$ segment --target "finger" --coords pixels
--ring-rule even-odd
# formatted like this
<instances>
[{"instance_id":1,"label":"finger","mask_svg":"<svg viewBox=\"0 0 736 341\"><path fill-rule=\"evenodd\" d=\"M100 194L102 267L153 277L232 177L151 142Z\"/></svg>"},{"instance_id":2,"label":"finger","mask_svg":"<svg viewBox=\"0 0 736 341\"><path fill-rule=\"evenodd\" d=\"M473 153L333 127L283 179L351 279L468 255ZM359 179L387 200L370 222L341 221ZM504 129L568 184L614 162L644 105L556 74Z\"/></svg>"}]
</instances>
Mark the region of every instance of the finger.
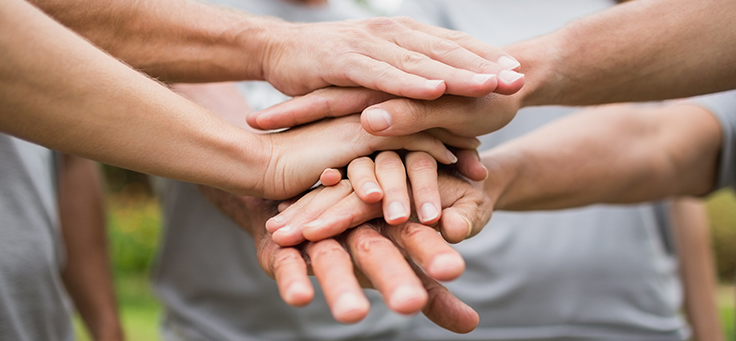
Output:
<instances>
[{"instance_id":1,"label":"finger","mask_svg":"<svg viewBox=\"0 0 736 341\"><path fill-rule=\"evenodd\" d=\"M343 173L338 169L333 168L329 168L324 170L320 177L320 183L325 186L333 186L339 183L342 179Z\"/></svg>"},{"instance_id":2,"label":"finger","mask_svg":"<svg viewBox=\"0 0 736 341\"><path fill-rule=\"evenodd\" d=\"M461 275L465 269L465 263L462 257L456 250L446 243L444 239L430 226L409 222L401 225L384 228L382 232L403 250L405 250L407 255L423 269L432 278L443 281L447 281L455 279Z\"/></svg>"},{"instance_id":3,"label":"finger","mask_svg":"<svg viewBox=\"0 0 736 341\"><path fill-rule=\"evenodd\" d=\"M451 243L458 243L463 240L470 237L473 233L473 226L469 218L465 215L458 208L453 206L443 210L442 216L439 224L441 233L445 240Z\"/></svg>"},{"instance_id":4,"label":"finger","mask_svg":"<svg viewBox=\"0 0 736 341\"><path fill-rule=\"evenodd\" d=\"M314 298L314 289L307 275L307 266L301 254L297 249L291 248L279 248L275 253L272 259L271 267L282 299L288 304L294 306L305 306Z\"/></svg>"},{"instance_id":5,"label":"finger","mask_svg":"<svg viewBox=\"0 0 736 341\"><path fill-rule=\"evenodd\" d=\"M303 229L305 223L315 220L325 211L353 192L351 184L349 180L342 180L337 185L324 188L320 191L307 203L295 208L289 220L285 226L275 231L272 236L273 241L282 246L286 246L295 245L305 240ZM333 236L331 235L324 238Z\"/></svg>"},{"instance_id":6,"label":"finger","mask_svg":"<svg viewBox=\"0 0 736 341\"><path fill-rule=\"evenodd\" d=\"M383 191L379 185L375 175L375 165L372 159L368 157L361 157L354 160L349 164L347 174L348 174L348 178L353 185L355 191L360 198L367 203L375 203L380 201L383 197Z\"/></svg>"},{"instance_id":7,"label":"finger","mask_svg":"<svg viewBox=\"0 0 736 341\"><path fill-rule=\"evenodd\" d=\"M446 145L462 149L476 149L481 145L481 141L475 137L469 137L457 135L451 133L445 129L441 128L431 128L424 131L428 134L438 139Z\"/></svg>"},{"instance_id":8,"label":"finger","mask_svg":"<svg viewBox=\"0 0 736 341\"><path fill-rule=\"evenodd\" d=\"M367 203L358 197L357 193L353 193L348 196L322 213L318 218L304 225L302 231L304 237L308 240L318 241L343 232L348 229L359 225L373 219L382 217L382 207L381 203Z\"/></svg>"},{"instance_id":9,"label":"finger","mask_svg":"<svg viewBox=\"0 0 736 341\"><path fill-rule=\"evenodd\" d=\"M457 298L446 288L435 280L422 273L420 269L415 269L416 265L412 265L421 281L428 294L428 302L422 309L423 314L433 322L439 326L456 333L468 333L474 330L479 324L479 315L469 306Z\"/></svg>"},{"instance_id":10,"label":"finger","mask_svg":"<svg viewBox=\"0 0 736 341\"><path fill-rule=\"evenodd\" d=\"M438 186L438 177L436 160L426 153L422 152L409 152L405 159L406 167L411 186L414 203L420 221L425 224L432 224L437 222L440 217L441 201Z\"/></svg>"},{"instance_id":11,"label":"finger","mask_svg":"<svg viewBox=\"0 0 736 341\"><path fill-rule=\"evenodd\" d=\"M411 212L411 208L406 181L406 171L402 159L396 152L390 151L386 151L378 154L375 160L376 177L384 193L384 197L382 204L385 221L392 225L400 224L408 220Z\"/></svg>"},{"instance_id":12,"label":"finger","mask_svg":"<svg viewBox=\"0 0 736 341\"><path fill-rule=\"evenodd\" d=\"M422 286L421 282L398 250L391 241L382 236L369 225L362 225L349 233L347 241L350 252L361 270L370 280L374 287L382 294L387 305L391 310L403 314L412 314L417 312L426 304L427 294Z\"/></svg>"},{"instance_id":13,"label":"finger","mask_svg":"<svg viewBox=\"0 0 736 341\"><path fill-rule=\"evenodd\" d=\"M430 100L437 99L445 93L446 89L446 83L442 80L431 79L402 70L384 61L380 60L373 59L363 55L358 55L352 62L352 67L343 74L337 75L335 79L326 78L329 83L333 84L342 85L340 82L346 76L351 81L359 85L367 88L381 91L403 97L418 99ZM386 43L385 48L390 50L394 53L401 53L397 51L407 51L392 44ZM419 55L417 58L426 58L428 57Z\"/></svg>"},{"instance_id":14,"label":"finger","mask_svg":"<svg viewBox=\"0 0 736 341\"><path fill-rule=\"evenodd\" d=\"M265 227L268 232L273 233L280 229L284 228L295 214L299 212L320 192L326 187L318 187L304 195L300 198L283 209L280 213L266 221Z\"/></svg>"},{"instance_id":15,"label":"finger","mask_svg":"<svg viewBox=\"0 0 736 341\"><path fill-rule=\"evenodd\" d=\"M515 58L498 48L483 42L473 37L466 33L424 24L409 18L396 18L403 24L413 29L441 38L447 39L456 43L460 46L469 51L508 70L519 71L522 65ZM523 75L516 73L506 73L501 71L497 73L499 76L499 83L495 92L502 94L512 94L518 91L523 85ZM480 72L476 70L470 69L468 70Z\"/></svg>"},{"instance_id":16,"label":"finger","mask_svg":"<svg viewBox=\"0 0 736 341\"><path fill-rule=\"evenodd\" d=\"M247 123L256 129L275 129L291 127L331 117L339 117L360 112L367 107L396 97L390 94L365 88L351 88L330 87L320 89L306 95L293 98L287 101L256 112L252 112L247 115Z\"/></svg>"},{"instance_id":17,"label":"finger","mask_svg":"<svg viewBox=\"0 0 736 341\"><path fill-rule=\"evenodd\" d=\"M314 273L322 288L328 305L334 318L341 323L354 323L363 319L368 313L370 305L354 275L353 264L347 251L334 239L328 239L317 242L309 243L307 249Z\"/></svg>"},{"instance_id":18,"label":"finger","mask_svg":"<svg viewBox=\"0 0 736 341\"><path fill-rule=\"evenodd\" d=\"M447 87L444 93L475 97L484 96L494 91L498 84L498 73L503 68L496 64L484 60L461 47L456 43L448 40L435 37L419 31L406 29L391 33L391 37L399 46L386 42L383 48L371 50L371 57L388 63L397 68L410 74L418 75L427 79L443 79ZM482 68L472 67L476 70L469 70L449 65L434 57L438 57L446 61L454 57L464 60L454 60L455 64L465 64L470 67L469 58L475 62L484 64Z\"/></svg>"},{"instance_id":19,"label":"finger","mask_svg":"<svg viewBox=\"0 0 736 341\"><path fill-rule=\"evenodd\" d=\"M456 165L458 172L469 179L475 181L484 181L488 175L488 171L481 161L476 149L463 149L454 151L458 158L458 161Z\"/></svg>"}]
</instances>

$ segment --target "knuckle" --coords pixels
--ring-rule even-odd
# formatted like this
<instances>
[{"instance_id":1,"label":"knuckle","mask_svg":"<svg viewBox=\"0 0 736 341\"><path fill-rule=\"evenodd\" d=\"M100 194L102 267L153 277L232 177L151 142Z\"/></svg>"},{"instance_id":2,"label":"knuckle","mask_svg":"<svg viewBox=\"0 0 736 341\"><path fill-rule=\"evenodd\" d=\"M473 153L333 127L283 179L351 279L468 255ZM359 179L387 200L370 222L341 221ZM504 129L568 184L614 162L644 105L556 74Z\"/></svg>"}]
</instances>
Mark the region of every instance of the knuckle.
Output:
<instances>
[{"instance_id":1,"label":"knuckle","mask_svg":"<svg viewBox=\"0 0 736 341\"><path fill-rule=\"evenodd\" d=\"M339 244L335 243L328 243L319 242L320 245L315 245L309 249L309 255L314 261L318 261L322 259L341 259L346 256L346 252Z\"/></svg>"},{"instance_id":2,"label":"knuckle","mask_svg":"<svg viewBox=\"0 0 736 341\"><path fill-rule=\"evenodd\" d=\"M422 54L415 52L411 51L403 52L400 58L400 63L405 66L412 66L420 64L426 61L430 61L428 57Z\"/></svg>"},{"instance_id":3,"label":"knuckle","mask_svg":"<svg viewBox=\"0 0 736 341\"><path fill-rule=\"evenodd\" d=\"M428 154L422 152L420 153L411 153L414 154L418 154L413 156L411 155L407 159L407 167L410 172L414 172L423 173L430 172L434 173L437 169L437 161Z\"/></svg>"},{"instance_id":4,"label":"knuckle","mask_svg":"<svg viewBox=\"0 0 736 341\"><path fill-rule=\"evenodd\" d=\"M352 185L350 181L346 179L344 179L334 186L333 187L338 190L339 190L340 193L349 193L353 191L353 189Z\"/></svg>"},{"instance_id":5,"label":"knuckle","mask_svg":"<svg viewBox=\"0 0 736 341\"><path fill-rule=\"evenodd\" d=\"M277 272L284 267L290 265L295 264L303 260L299 254L295 252L285 252L278 252L274 255L273 264L273 268L275 272Z\"/></svg>"},{"instance_id":6,"label":"knuckle","mask_svg":"<svg viewBox=\"0 0 736 341\"><path fill-rule=\"evenodd\" d=\"M403 241L416 240L421 239L422 232L423 232L421 228L417 225L413 224L403 224L400 228L395 229L397 234L397 238Z\"/></svg>"},{"instance_id":7,"label":"knuckle","mask_svg":"<svg viewBox=\"0 0 736 341\"><path fill-rule=\"evenodd\" d=\"M393 244L387 239L376 235L370 234L362 234L353 240L353 247L357 252L359 254L369 254L381 251L388 247L392 247Z\"/></svg>"},{"instance_id":8,"label":"knuckle","mask_svg":"<svg viewBox=\"0 0 736 341\"><path fill-rule=\"evenodd\" d=\"M451 30L447 32L446 37L448 39L457 42L466 41L473 38L470 35L464 32L463 32Z\"/></svg>"},{"instance_id":9,"label":"knuckle","mask_svg":"<svg viewBox=\"0 0 736 341\"><path fill-rule=\"evenodd\" d=\"M377 17L368 19L366 23L369 28L373 30L388 31L392 30L392 29L396 28L399 24L395 19L386 17Z\"/></svg>"}]
</instances>

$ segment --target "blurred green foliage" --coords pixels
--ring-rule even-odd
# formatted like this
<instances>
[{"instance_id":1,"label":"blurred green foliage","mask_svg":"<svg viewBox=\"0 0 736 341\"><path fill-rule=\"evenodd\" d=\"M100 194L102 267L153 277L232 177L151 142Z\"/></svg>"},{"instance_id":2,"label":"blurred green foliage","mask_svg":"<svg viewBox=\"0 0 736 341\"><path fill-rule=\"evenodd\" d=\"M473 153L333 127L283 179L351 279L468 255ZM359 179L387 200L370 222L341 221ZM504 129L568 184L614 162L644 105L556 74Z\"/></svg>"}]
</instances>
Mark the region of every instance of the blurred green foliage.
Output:
<instances>
[{"instance_id":1,"label":"blurred green foliage","mask_svg":"<svg viewBox=\"0 0 736 341\"><path fill-rule=\"evenodd\" d=\"M153 197L145 195L135 195L125 192L109 195L107 204L108 216L108 227L110 242L110 250L115 274L146 274L149 268L158 244L161 221L160 206L157 200Z\"/></svg>"},{"instance_id":2,"label":"blurred green foliage","mask_svg":"<svg viewBox=\"0 0 736 341\"><path fill-rule=\"evenodd\" d=\"M732 190L722 190L712 195L707 202L707 208L711 223L711 228L712 244L716 261L717 272L721 281L728 282L732 282L736 275L736 197Z\"/></svg>"}]
</instances>

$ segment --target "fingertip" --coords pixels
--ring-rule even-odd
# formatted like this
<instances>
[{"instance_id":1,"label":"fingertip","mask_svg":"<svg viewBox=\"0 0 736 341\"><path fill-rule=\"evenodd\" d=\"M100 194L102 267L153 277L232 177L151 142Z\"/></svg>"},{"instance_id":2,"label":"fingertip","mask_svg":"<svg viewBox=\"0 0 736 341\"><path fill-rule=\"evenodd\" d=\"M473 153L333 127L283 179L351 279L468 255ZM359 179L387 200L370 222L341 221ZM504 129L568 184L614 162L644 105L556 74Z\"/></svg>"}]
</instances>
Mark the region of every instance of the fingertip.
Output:
<instances>
[{"instance_id":1,"label":"fingertip","mask_svg":"<svg viewBox=\"0 0 736 341\"><path fill-rule=\"evenodd\" d=\"M323 185L328 186L333 186L340 182L342 179L342 175L339 170L331 168L329 168L324 170L320 176L320 181Z\"/></svg>"},{"instance_id":2,"label":"fingertip","mask_svg":"<svg viewBox=\"0 0 736 341\"><path fill-rule=\"evenodd\" d=\"M255 112L251 112L246 115L246 121L252 128L259 129L263 129L258 124L258 116L262 113L259 111L253 111Z\"/></svg>"},{"instance_id":3,"label":"fingertip","mask_svg":"<svg viewBox=\"0 0 736 341\"><path fill-rule=\"evenodd\" d=\"M451 243L458 243L470 236L472 232L472 226L469 220L452 208L448 208L444 212L440 220L440 229L445 240Z\"/></svg>"},{"instance_id":4,"label":"fingertip","mask_svg":"<svg viewBox=\"0 0 736 341\"><path fill-rule=\"evenodd\" d=\"M385 212L385 220L388 224L393 225L400 224L407 221L409 217L409 213L403 204L397 201L394 201L387 206Z\"/></svg>"},{"instance_id":5,"label":"fingertip","mask_svg":"<svg viewBox=\"0 0 736 341\"><path fill-rule=\"evenodd\" d=\"M463 258L458 254L452 254L444 253L436 256L431 260L430 264L426 270L428 275L436 280L445 281L449 281L457 278L465 271L465 263Z\"/></svg>"},{"instance_id":6,"label":"fingertip","mask_svg":"<svg viewBox=\"0 0 736 341\"><path fill-rule=\"evenodd\" d=\"M521 64L514 58L510 56L506 55L501 55L497 60L497 64L498 64L504 68L509 70L518 71L520 68Z\"/></svg>"},{"instance_id":7,"label":"fingertip","mask_svg":"<svg viewBox=\"0 0 736 341\"><path fill-rule=\"evenodd\" d=\"M266 230L270 233L274 233L275 232L279 229L285 226L286 222L286 218L283 216L279 214L267 220L266 224L265 225ZM282 202L279 206L283 204Z\"/></svg>"},{"instance_id":8,"label":"fingertip","mask_svg":"<svg viewBox=\"0 0 736 341\"><path fill-rule=\"evenodd\" d=\"M339 297L332 306L331 310L334 318L339 322L345 324L350 324L358 322L367 316L370 306L369 302L365 296L359 295L352 293L346 293Z\"/></svg>"},{"instance_id":9,"label":"fingertip","mask_svg":"<svg viewBox=\"0 0 736 341\"><path fill-rule=\"evenodd\" d=\"M506 95L510 95L515 93L519 91L523 86L525 82L525 75L514 71L508 70L502 70L498 73L499 83L495 91L497 93Z\"/></svg>"},{"instance_id":10,"label":"fingertip","mask_svg":"<svg viewBox=\"0 0 736 341\"><path fill-rule=\"evenodd\" d=\"M423 224L428 225L432 224L438 221L440 217L440 212L437 206L432 203L428 202L423 204L420 209L418 213L420 220Z\"/></svg>"},{"instance_id":11,"label":"fingertip","mask_svg":"<svg viewBox=\"0 0 736 341\"><path fill-rule=\"evenodd\" d=\"M290 285L285 291L283 298L286 303L292 306L299 307L305 306L310 303L314 296L314 290L312 286L306 283L300 282L295 282Z\"/></svg>"},{"instance_id":12,"label":"fingertip","mask_svg":"<svg viewBox=\"0 0 736 341\"><path fill-rule=\"evenodd\" d=\"M379 185L371 181L369 181L362 185L358 193L359 197L366 203L375 203L380 201L383 197L383 192Z\"/></svg>"},{"instance_id":13,"label":"fingertip","mask_svg":"<svg viewBox=\"0 0 736 341\"><path fill-rule=\"evenodd\" d=\"M427 292L422 288L413 287L405 285L398 288L393 292L388 300L387 304L391 310L401 314L414 314L421 310L427 302L428 296Z\"/></svg>"},{"instance_id":14,"label":"fingertip","mask_svg":"<svg viewBox=\"0 0 736 341\"><path fill-rule=\"evenodd\" d=\"M271 237L274 243L275 243L282 247L291 246L301 243L305 240L302 234L301 229L296 227L292 225L287 225L272 233Z\"/></svg>"}]
</instances>

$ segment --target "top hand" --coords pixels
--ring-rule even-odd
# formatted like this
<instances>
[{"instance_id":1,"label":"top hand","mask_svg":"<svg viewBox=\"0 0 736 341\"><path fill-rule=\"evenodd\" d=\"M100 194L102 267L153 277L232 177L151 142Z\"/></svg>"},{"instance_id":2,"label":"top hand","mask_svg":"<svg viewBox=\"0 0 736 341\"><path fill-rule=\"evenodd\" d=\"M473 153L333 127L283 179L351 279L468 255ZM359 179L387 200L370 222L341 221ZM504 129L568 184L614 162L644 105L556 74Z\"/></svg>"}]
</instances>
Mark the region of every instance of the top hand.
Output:
<instances>
[{"instance_id":1,"label":"top hand","mask_svg":"<svg viewBox=\"0 0 736 341\"><path fill-rule=\"evenodd\" d=\"M448 96L432 101L424 101L399 98L380 92L364 89L326 88L314 92L248 115L247 120L252 127L262 129L275 129L302 124L328 117L338 117L362 111L361 120L364 129L373 135L384 136L399 136L427 130L447 144L460 147L454 139L461 137L473 137L483 135L499 129L507 124L522 106L523 93L507 96L492 94L479 98Z\"/></svg>"},{"instance_id":2,"label":"top hand","mask_svg":"<svg viewBox=\"0 0 736 341\"><path fill-rule=\"evenodd\" d=\"M264 32L270 38L263 49L262 70L264 79L286 94L291 95L302 95L314 90L332 85L353 87L359 86L382 91L404 97L423 99L435 99L446 93L467 96L482 96L494 91L499 93L510 94L519 90L523 84L523 75L509 70L519 68L519 63L503 51L479 41L466 34L422 24L409 18L373 18L364 20L303 24L281 22L267 23Z\"/></svg>"}]
</instances>

